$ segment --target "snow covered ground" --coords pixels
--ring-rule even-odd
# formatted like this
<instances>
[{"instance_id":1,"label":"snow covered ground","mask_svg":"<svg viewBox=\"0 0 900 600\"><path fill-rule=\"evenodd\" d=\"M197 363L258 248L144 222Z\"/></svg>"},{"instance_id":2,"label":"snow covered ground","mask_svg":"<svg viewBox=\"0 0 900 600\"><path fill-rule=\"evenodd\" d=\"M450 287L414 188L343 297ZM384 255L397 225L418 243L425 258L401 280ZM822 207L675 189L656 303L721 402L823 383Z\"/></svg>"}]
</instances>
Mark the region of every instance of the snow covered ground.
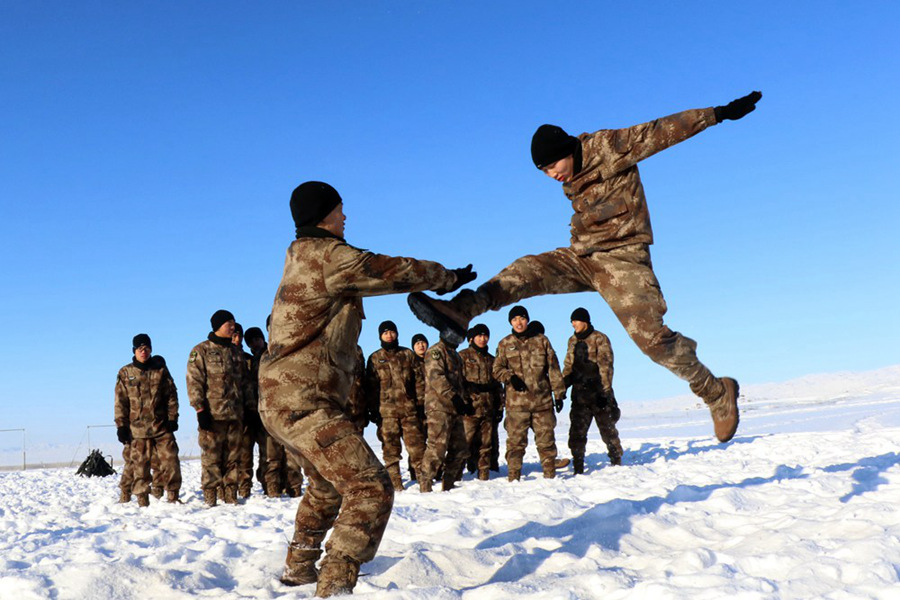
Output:
<instances>
[{"instance_id":1,"label":"snow covered ground","mask_svg":"<svg viewBox=\"0 0 900 600\"><path fill-rule=\"evenodd\" d=\"M446 599L715 598L900 598L900 370L899 366L871 372L834 374L743 388L741 429L732 444L713 443L708 412L688 396L641 404L623 403L622 437L626 450L623 468L610 467L596 432L590 434L587 475L574 477L569 470L554 480L542 480L532 445L522 482L506 483L505 471L487 483L467 479L454 491L421 496L415 488L397 495L394 512L376 560L365 566L354 596L362 598ZM314 587L287 588L278 581L298 499L264 499L257 488L246 504L205 509L199 496L199 461L184 462L184 505L173 506L152 499L149 509L117 504L117 478L85 479L74 476L74 468L0 473L0 600L165 598L304 598L313 595ZM556 430L561 453L565 454L566 417Z\"/></svg>"}]
</instances>

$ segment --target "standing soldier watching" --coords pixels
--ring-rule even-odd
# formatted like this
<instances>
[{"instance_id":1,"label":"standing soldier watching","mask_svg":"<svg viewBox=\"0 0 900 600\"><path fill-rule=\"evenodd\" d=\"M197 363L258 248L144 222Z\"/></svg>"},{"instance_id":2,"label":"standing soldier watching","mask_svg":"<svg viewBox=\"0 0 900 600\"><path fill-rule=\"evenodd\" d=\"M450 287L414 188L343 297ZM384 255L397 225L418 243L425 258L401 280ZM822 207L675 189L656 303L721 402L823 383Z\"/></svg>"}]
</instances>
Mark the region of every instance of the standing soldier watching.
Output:
<instances>
[{"instance_id":1,"label":"standing soldier watching","mask_svg":"<svg viewBox=\"0 0 900 600\"><path fill-rule=\"evenodd\" d=\"M418 471L426 447L416 412L416 398L415 355L407 348L399 346L397 327L392 321L384 321L377 327L382 348L371 354L366 365L366 385L370 406L377 407L381 421L380 425L384 462L395 490L400 492L404 489L399 466L403 444L405 444L413 470Z\"/></svg>"},{"instance_id":2,"label":"standing soldier watching","mask_svg":"<svg viewBox=\"0 0 900 600\"><path fill-rule=\"evenodd\" d=\"M738 426L738 381L728 377L717 378L696 356L696 342L667 327L663 320L667 307L651 263L650 248L653 238L647 202L638 169L639 162L726 120L738 120L752 112L763 94L754 92L722 106L688 110L627 128L602 130L573 137L556 125L541 125L532 136L531 154L535 167L562 184L562 190L573 207L570 246L518 259L475 290L464 289L449 301L436 300L423 294L412 294L407 301L418 318L461 341L470 320L489 310L495 310L538 295L599 291L641 352L689 384L691 391L702 399L710 410L716 438L723 443L733 438ZM732 274L720 275L722 288L727 290Z\"/></svg>"},{"instance_id":3,"label":"standing soldier watching","mask_svg":"<svg viewBox=\"0 0 900 600\"><path fill-rule=\"evenodd\" d=\"M428 350L425 360L426 394L426 416L430 433L418 480L421 494L432 492L432 482L439 468L443 465L442 492L453 488L456 481L461 479L463 466L468 455L463 417L474 414L471 402L466 397L462 359L454 346L442 339Z\"/></svg>"},{"instance_id":4,"label":"standing soldier watching","mask_svg":"<svg viewBox=\"0 0 900 600\"><path fill-rule=\"evenodd\" d=\"M243 328L239 323L235 323L235 327L232 336L232 343L238 350L238 354L243 358L244 371L243 376L247 381L248 396L245 406L241 436L241 451L238 474L238 493L241 498L248 498L251 494L254 471L253 466L254 446L258 446L259 458L259 463L255 473L260 485L265 486L264 473L267 458L266 451L266 434L258 414L258 392L257 388L258 370L258 361L256 365L257 373L252 372L254 359L253 355L245 352L243 348L244 335Z\"/></svg>"},{"instance_id":5,"label":"standing soldier watching","mask_svg":"<svg viewBox=\"0 0 900 600\"><path fill-rule=\"evenodd\" d=\"M208 339L193 348L188 359L186 378L190 404L196 410L198 425L198 440L201 450L201 485L205 502L209 507L216 506L218 488L222 486L224 503L237 504L238 466L240 460L242 423L245 407L252 393L245 371L242 353L231 343L235 325L234 315L226 310L217 310L210 319L212 330L208 335Z\"/></svg>"},{"instance_id":6,"label":"standing soldier watching","mask_svg":"<svg viewBox=\"0 0 900 600\"><path fill-rule=\"evenodd\" d=\"M520 480L523 458L527 444L529 428L533 431L544 478L555 478L556 469L566 466L569 462L566 458L557 462L557 449L554 430L556 425L555 407L557 412L561 412L565 396L565 388L557 357L546 337L529 327L529 314L523 306L515 306L509 312L509 321L513 332L500 341L493 369L493 378L505 384L506 398L507 463L509 481Z\"/></svg>"},{"instance_id":7,"label":"standing soldier watching","mask_svg":"<svg viewBox=\"0 0 900 600\"><path fill-rule=\"evenodd\" d=\"M568 444L573 456L573 469L575 474L582 474L584 470L584 458L588 431L592 421L596 421L603 441L607 447L609 459L612 465L621 465L623 451L616 426L621 414L612 388L613 374L613 352L607 336L593 328L589 312L583 308L578 308L571 314L571 322L575 333L569 339L563 370L565 384L572 387L572 399L570 413L570 427Z\"/></svg>"},{"instance_id":8,"label":"standing soldier watching","mask_svg":"<svg viewBox=\"0 0 900 600\"><path fill-rule=\"evenodd\" d=\"M119 441L130 446L130 458L133 475L133 490L137 497L139 506L149 506L149 490L151 482L151 454L156 453L161 473L161 482L167 492L167 501L177 503L182 480L177 444L173 433L178 429L178 403L176 387L162 356L152 356L151 338L146 334L138 334L133 339L134 360L119 370L115 390L115 421Z\"/></svg>"},{"instance_id":9,"label":"standing soldier watching","mask_svg":"<svg viewBox=\"0 0 900 600\"><path fill-rule=\"evenodd\" d=\"M416 405L417 417L420 422L423 438L427 444L427 421L425 415L425 355L429 345L428 341L425 335L421 333L417 333L411 339L411 347L415 356L414 364L416 388Z\"/></svg>"},{"instance_id":10,"label":"standing soldier watching","mask_svg":"<svg viewBox=\"0 0 900 600\"><path fill-rule=\"evenodd\" d=\"M463 419L467 446L469 453L468 463L470 472L477 469L478 480L488 480L491 463L492 442L496 411L502 386L493 376L492 372L494 357L488 350L490 331L485 324L476 324L468 333L469 346L458 353L462 360L466 389L475 413Z\"/></svg>"},{"instance_id":11,"label":"standing soldier watching","mask_svg":"<svg viewBox=\"0 0 900 600\"><path fill-rule=\"evenodd\" d=\"M375 254L349 246L343 238L345 217L341 198L335 189L322 182L307 182L294 189L290 204L298 238L288 248L283 275L273 306L270 346L260 365L260 412L267 431L300 457L309 483L297 511L294 536L289 546L282 581L289 586L317 582L316 596L324 597L353 591L361 564L370 561L376 553L392 510L394 489L386 470L345 413L356 361L356 352L363 314L362 297L423 290L450 292L476 277L470 267L450 271L437 263ZM315 568L325 536L333 527L319 572Z\"/></svg>"}]
</instances>

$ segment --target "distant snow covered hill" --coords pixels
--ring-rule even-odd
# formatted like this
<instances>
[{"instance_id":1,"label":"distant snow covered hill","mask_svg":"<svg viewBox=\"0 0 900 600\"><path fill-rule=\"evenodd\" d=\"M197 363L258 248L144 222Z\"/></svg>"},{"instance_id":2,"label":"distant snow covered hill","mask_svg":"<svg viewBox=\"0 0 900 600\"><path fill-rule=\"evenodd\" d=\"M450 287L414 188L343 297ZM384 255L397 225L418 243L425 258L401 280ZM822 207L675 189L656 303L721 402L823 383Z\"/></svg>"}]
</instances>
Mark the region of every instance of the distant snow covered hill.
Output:
<instances>
[{"instance_id":1,"label":"distant snow covered hill","mask_svg":"<svg viewBox=\"0 0 900 600\"><path fill-rule=\"evenodd\" d=\"M353 597L418 599L685 598L898 598L900 586L900 366L871 372L822 375L777 384L744 386L741 427L733 443L722 445L713 441L708 412L688 396L638 404L623 399L622 441L626 449L624 467L610 467L595 430L588 446L588 474L576 477L566 470L555 480L542 480L533 445L529 449L523 481L510 485L504 473L485 483L467 478L453 492L422 495L413 487L397 495L394 513L376 560L367 564ZM183 463L185 504L174 506L152 500L149 509L117 504L117 478L81 479L70 469L0 473L0 598L4 599L252 598L311 598L315 587L286 588L278 581L298 499L265 499L257 492L243 505L204 509L199 494L199 462ZM557 444L566 455L567 419L557 427Z\"/></svg>"}]
</instances>

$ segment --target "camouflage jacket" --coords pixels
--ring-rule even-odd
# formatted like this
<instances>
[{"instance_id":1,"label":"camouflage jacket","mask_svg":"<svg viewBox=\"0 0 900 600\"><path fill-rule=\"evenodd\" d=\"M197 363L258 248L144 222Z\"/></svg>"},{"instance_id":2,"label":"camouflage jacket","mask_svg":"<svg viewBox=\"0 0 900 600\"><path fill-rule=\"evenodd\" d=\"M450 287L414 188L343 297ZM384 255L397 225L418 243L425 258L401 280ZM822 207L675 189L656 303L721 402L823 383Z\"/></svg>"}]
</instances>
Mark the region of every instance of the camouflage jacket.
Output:
<instances>
[{"instance_id":1,"label":"camouflage jacket","mask_svg":"<svg viewBox=\"0 0 900 600\"><path fill-rule=\"evenodd\" d=\"M498 381L493 378L492 370L495 359L493 355L488 352L481 352L471 345L459 352L461 358L463 362L463 369L467 393L473 404L475 411L475 417L492 417L499 406L502 387Z\"/></svg>"},{"instance_id":2,"label":"camouflage jacket","mask_svg":"<svg viewBox=\"0 0 900 600\"><path fill-rule=\"evenodd\" d=\"M357 345L357 351L356 362L350 389L346 413L351 421L364 427L368 422L369 406L365 387L366 367L366 361L361 347Z\"/></svg>"},{"instance_id":3,"label":"camouflage jacket","mask_svg":"<svg viewBox=\"0 0 900 600\"><path fill-rule=\"evenodd\" d=\"M252 400L253 393L248 370L244 362L243 354L235 345L217 343L212 339L221 339L210 334L210 339L199 344L193 348L188 359L186 376L188 393L191 406L197 411L209 409L214 420L235 420L242 421L245 408Z\"/></svg>"},{"instance_id":4,"label":"camouflage jacket","mask_svg":"<svg viewBox=\"0 0 900 600\"><path fill-rule=\"evenodd\" d=\"M245 388L248 394L245 404L245 410L258 411L258 359L255 359L253 355L244 351L238 347L238 354L243 358L242 362L243 368L243 377L246 381Z\"/></svg>"},{"instance_id":5,"label":"camouflage jacket","mask_svg":"<svg viewBox=\"0 0 900 600\"><path fill-rule=\"evenodd\" d=\"M414 353L414 366L415 376L416 402L417 406L424 411L425 395L425 365L424 356L420 357Z\"/></svg>"},{"instance_id":6,"label":"camouflage jacket","mask_svg":"<svg viewBox=\"0 0 900 600\"><path fill-rule=\"evenodd\" d=\"M159 356L153 356L140 367L135 360L119 369L115 389L114 421L117 427L130 426L132 437L139 438L147 438L156 437L167 432L166 421L178 421L178 403L176 386L163 358Z\"/></svg>"},{"instance_id":7,"label":"camouflage jacket","mask_svg":"<svg viewBox=\"0 0 900 600\"><path fill-rule=\"evenodd\" d=\"M382 348L371 354L366 365L366 392L369 405L377 407L382 418L394 418L416 414L416 393L415 354L408 348L399 346L389 350Z\"/></svg>"},{"instance_id":8,"label":"camouflage jacket","mask_svg":"<svg viewBox=\"0 0 900 600\"><path fill-rule=\"evenodd\" d=\"M548 339L542 334L521 337L511 334L501 340L498 346L492 372L495 379L505 384L506 404L507 411L539 411L553 408L553 394L558 398L565 398L565 388L557 357ZM510 383L510 379L514 374L521 378L528 389L522 392L516 391Z\"/></svg>"},{"instance_id":9,"label":"camouflage jacket","mask_svg":"<svg viewBox=\"0 0 900 600\"><path fill-rule=\"evenodd\" d=\"M613 352L608 337L600 331L592 329L589 334L580 339L578 335L574 335L569 338L567 353L564 360L563 375L566 380L571 382L573 389L573 402L584 401L590 401L587 396L592 392L601 391L607 396L611 393L613 377Z\"/></svg>"},{"instance_id":10,"label":"camouflage jacket","mask_svg":"<svg viewBox=\"0 0 900 600\"><path fill-rule=\"evenodd\" d=\"M425 401L425 407L426 413L441 412L453 415L458 414L452 400L457 394L461 399L466 399L462 359L457 351L441 340L426 351L425 360L425 378L426 382Z\"/></svg>"},{"instance_id":11,"label":"camouflage jacket","mask_svg":"<svg viewBox=\"0 0 900 600\"><path fill-rule=\"evenodd\" d=\"M325 407L337 407L345 411L356 365L356 350L363 316L362 297L448 288L456 282L456 275L438 263L376 254L352 247L343 240L317 229L316 237L300 237L288 247L283 275L273 306L269 348L260 365L260 411L307 411Z\"/></svg>"},{"instance_id":12,"label":"camouflage jacket","mask_svg":"<svg viewBox=\"0 0 900 600\"><path fill-rule=\"evenodd\" d=\"M587 255L593 252L635 243L652 244L653 238L648 207L637 167L638 162L691 137L716 123L713 108L689 110L624 129L604 130L578 135L582 145L582 169L562 188L575 210L571 222L571 247L578 254Z\"/></svg>"}]
</instances>

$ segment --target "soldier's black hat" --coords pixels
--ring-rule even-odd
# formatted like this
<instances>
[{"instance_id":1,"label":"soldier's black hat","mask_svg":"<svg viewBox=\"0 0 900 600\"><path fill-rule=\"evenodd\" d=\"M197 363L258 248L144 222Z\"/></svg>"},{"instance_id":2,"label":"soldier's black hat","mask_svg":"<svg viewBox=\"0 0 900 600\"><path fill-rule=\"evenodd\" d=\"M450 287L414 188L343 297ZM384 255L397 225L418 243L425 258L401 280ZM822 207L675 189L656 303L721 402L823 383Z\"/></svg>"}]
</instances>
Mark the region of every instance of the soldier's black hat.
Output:
<instances>
[{"instance_id":1,"label":"soldier's black hat","mask_svg":"<svg viewBox=\"0 0 900 600\"><path fill-rule=\"evenodd\" d=\"M532 332L539 334L545 334L545 327L541 321L536 320L529 323L529 327Z\"/></svg>"},{"instance_id":2,"label":"soldier's black hat","mask_svg":"<svg viewBox=\"0 0 900 600\"><path fill-rule=\"evenodd\" d=\"M538 169L543 169L557 161L575 153L577 146L581 142L575 137L571 136L558 126L545 124L539 127L533 135L531 146L531 152L534 163Z\"/></svg>"},{"instance_id":3,"label":"soldier's black hat","mask_svg":"<svg viewBox=\"0 0 900 600\"><path fill-rule=\"evenodd\" d=\"M426 345L428 345L428 341L425 335L421 333L417 333L412 337L411 342L411 346L415 346L417 342L421 341L425 342Z\"/></svg>"},{"instance_id":4,"label":"soldier's black hat","mask_svg":"<svg viewBox=\"0 0 900 600\"><path fill-rule=\"evenodd\" d=\"M378 333L379 337L386 331L390 330L396 333L398 329L394 322L389 320L385 320L378 327Z\"/></svg>"},{"instance_id":5,"label":"soldier's black hat","mask_svg":"<svg viewBox=\"0 0 900 600\"><path fill-rule=\"evenodd\" d=\"M264 335L261 329L257 327L251 327L246 330L244 336L245 340L249 342L250 341L255 338L264 339Z\"/></svg>"},{"instance_id":6,"label":"soldier's black hat","mask_svg":"<svg viewBox=\"0 0 900 600\"><path fill-rule=\"evenodd\" d=\"M469 329L466 336L468 340L471 340L478 335L483 335L490 336L490 331L488 327L484 324L479 323Z\"/></svg>"},{"instance_id":7,"label":"soldier's black hat","mask_svg":"<svg viewBox=\"0 0 900 600\"><path fill-rule=\"evenodd\" d=\"M134 351L141 346L145 345L152 349L151 339L149 335L145 333L141 333L133 336L133 351Z\"/></svg>"},{"instance_id":8,"label":"soldier's black hat","mask_svg":"<svg viewBox=\"0 0 900 600\"><path fill-rule=\"evenodd\" d=\"M235 320L234 315L230 312L224 309L220 309L215 312L212 316L210 320L211 326L213 332L217 331L223 324L230 320Z\"/></svg>"},{"instance_id":9,"label":"soldier's black hat","mask_svg":"<svg viewBox=\"0 0 900 600\"><path fill-rule=\"evenodd\" d=\"M531 320L530 319L527 309L526 310L524 306L518 305L512 308L509 312L508 317L508 321L511 322L513 318L519 316L523 317L527 320Z\"/></svg>"},{"instance_id":10,"label":"soldier's black hat","mask_svg":"<svg viewBox=\"0 0 900 600\"><path fill-rule=\"evenodd\" d=\"M297 228L313 226L317 225L335 209L338 205L342 203L342 199L338 193L333 187L326 183L315 181L309 181L300 185L293 191L290 202L291 214Z\"/></svg>"},{"instance_id":11,"label":"soldier's black hat","mask_svg":"<svg viewBox=\"0 0 900 600\"><path fill-rule=\"evenodd\" d=\"M235 322L235 333L239 333L242 337L244 337L243 326L239 323Z\"/></svg>"},{"instance_id":12,"label":"soldier's black hat","mask_svg":"<svg viewBox=\"0 0 900 600\"><path fill-rule=\"evenodd\" d=\"M584 322L590 324L591 320L589 312L583 307L579 307L574 310L571 315L570 321L579 321Z\"/></svg>"}]
</instances>

